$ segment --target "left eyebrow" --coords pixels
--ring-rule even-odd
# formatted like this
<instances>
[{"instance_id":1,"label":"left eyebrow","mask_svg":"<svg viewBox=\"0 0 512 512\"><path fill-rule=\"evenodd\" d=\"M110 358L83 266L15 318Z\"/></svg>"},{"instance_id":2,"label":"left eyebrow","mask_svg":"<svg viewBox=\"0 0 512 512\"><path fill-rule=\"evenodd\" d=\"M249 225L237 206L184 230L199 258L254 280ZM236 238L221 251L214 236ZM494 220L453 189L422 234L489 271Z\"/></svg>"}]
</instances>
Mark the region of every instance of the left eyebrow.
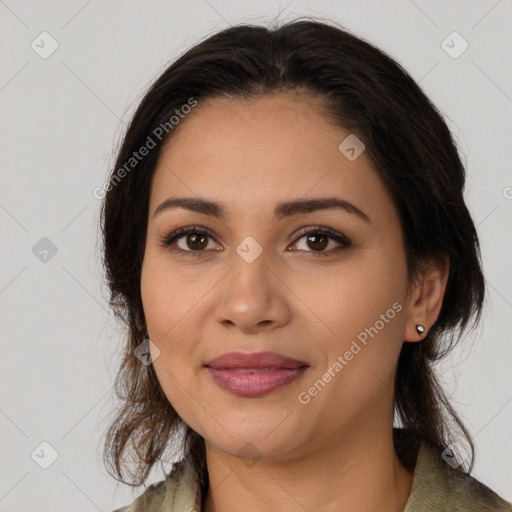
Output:
<instances>
[{"instance_id":1,"label":"left eyebrow","mask_svg":"<svg viewBox=\"0 0 512 512\"><path fill-rule=\"evenodd\" d=\"M369 216L360 209L348 201L340 198L332 197L326 198L300 199L280 203L275 207L274 214L274 218L278 220L300 214L306 214L321 210L336 209L341 209L357 216L366 222L371 223ZM221 219L226 219L227 215L226 208L220 203L203 198L189 197L171 197L162 202L155 210L154 217L166 210L173 208L183 208L198 213L215 217Z\"/></svg>"},{"instance_id":2,"label":"left eyebrow","mask_svg":"<svg viewBox=\"0 0 512 512\"><path fill-rule=\"evenodd\" d=\"M280 203L275 208L274 216L276 220L280 220L284 218L299 214L305 214L317 211L331 209L342 209L349 213L354 214L367 222L371 222L369 217L360 209L348 201L334 197L325 198L303 199Z\"/></svg>"}]
</instances>

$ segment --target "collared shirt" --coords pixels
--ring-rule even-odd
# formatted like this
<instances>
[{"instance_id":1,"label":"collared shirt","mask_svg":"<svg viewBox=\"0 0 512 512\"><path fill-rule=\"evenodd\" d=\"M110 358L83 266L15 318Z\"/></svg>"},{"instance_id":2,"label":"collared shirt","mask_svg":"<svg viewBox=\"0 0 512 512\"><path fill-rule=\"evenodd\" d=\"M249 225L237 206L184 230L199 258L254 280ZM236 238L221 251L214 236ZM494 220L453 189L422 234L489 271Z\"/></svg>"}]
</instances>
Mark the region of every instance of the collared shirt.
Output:
<instances>
[{"instance_id":1,"label":"collared shirt","mask_svg":"<svg viewBox=\"0 0 512 512\"><path fill-rule=\"evenodd\" d=\"M453 468L441 458L440 453L423 443L418 451L411 490L404 512L512 512L512 504L504 500L478 480ZM130 505L116 510L113 512L201 512L201 491L197 476L191 464L178 465L178 470L173 472L164 480L152 485ZM321 503L317 509L321 511Z\"/></svg>"}]
</instances>

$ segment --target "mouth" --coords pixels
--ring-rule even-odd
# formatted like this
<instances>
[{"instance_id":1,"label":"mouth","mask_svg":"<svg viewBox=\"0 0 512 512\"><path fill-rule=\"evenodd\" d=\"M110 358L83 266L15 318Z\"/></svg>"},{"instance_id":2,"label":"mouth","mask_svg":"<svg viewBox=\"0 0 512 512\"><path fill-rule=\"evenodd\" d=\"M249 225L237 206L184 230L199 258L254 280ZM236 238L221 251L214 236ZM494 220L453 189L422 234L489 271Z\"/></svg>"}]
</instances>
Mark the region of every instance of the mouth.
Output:
<instances>
[{"instance_id":1,"label":"mouth","mask_svg":"<svg viewBox=\"0 0 512 512\"><path fill-rule=\"evenodd\" d=\"M272 369L279 368L294 369L309 365L307 363L296 359L272 352L256 352L252 353L236 352L228 352L217 357L205 364L205 366L216 369L230 370L241 369L253 370L264 369Z\"/></svg>"},{"instance_id":2,"label":"mouth","mask_svg":"<svg viewBox=\"0 0 512 512\"><path fill-rule=\"evenodd\" d=\"M307 363L272 352L263 352L248 354L240 352L231 352L222 355L208 362L205 366L213 380L220 388L242 397L261 397L297 380L310 367Z\"/></svg>"}]
</instances>

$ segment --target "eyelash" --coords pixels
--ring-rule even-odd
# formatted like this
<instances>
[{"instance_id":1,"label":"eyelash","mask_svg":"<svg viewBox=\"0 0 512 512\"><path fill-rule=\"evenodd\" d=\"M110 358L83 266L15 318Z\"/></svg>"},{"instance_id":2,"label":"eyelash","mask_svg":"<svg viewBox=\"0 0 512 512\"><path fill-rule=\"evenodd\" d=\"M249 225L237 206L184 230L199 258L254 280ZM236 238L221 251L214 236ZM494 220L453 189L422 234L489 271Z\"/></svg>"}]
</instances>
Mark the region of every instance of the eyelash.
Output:
<instances>
[{"instance_id":1,"label":"eyelash","mask_svg":"<svg viewBox=\"0 0 512 512\"><path fill-rule=\"evenodd\" d=\"M295 244L304 237L311 234L315 234L324 235L342 245L327 252L325 251L318 252L312 251L304 251L318 256L328 256L335 252L347 248L351 245L351 241L344 235L335 231L330 228L321 226L314 226L309 228L301 230L293 242ZM172 243L182 238L189 233L194 233L200 235L208 236L214 239L213 235L209 230L195 226L188 226L190 227L181 228L163 237L160 242L163 247L170 248ZM172 249L173 252L181 253L191 257L201 257L207 250L196 251L192 250Z\"/></svg>"}]
</instances>

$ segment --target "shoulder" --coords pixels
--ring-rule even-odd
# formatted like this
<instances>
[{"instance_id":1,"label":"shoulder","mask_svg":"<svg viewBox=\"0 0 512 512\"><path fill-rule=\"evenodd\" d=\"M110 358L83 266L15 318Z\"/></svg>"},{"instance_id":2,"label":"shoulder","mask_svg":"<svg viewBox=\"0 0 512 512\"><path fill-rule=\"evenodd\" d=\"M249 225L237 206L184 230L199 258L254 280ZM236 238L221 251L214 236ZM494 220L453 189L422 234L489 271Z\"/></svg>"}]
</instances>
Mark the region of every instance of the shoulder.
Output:
<instances>
[{"instance_id":1,"label":"shoulder","mask_svg":"<svg viewBox=\"0 0 512 512\"><path fill-rule=\"evenodd\" d=\"M151 485L129 505L117 509L111 512L155 512L163 510L163 501L170 490L172 493L172 485L167 479Z\"/></svg>"},{"instance_id":2,"label":"shoulder","mask_svg":"<svg viewBox=\"0 0 512 512\"><path fill-rule=\"evenodd\" d=\"M433 510L451 512L512 512L512 505L503 499L488 487L475 478L452 467L441 458L441 451L422 443L418 454L411 492L404 512L420 512Z\"/></svg>"},{"instance_id":3,"label":"shoulder","mask_svg":"<svg viewBox=\"0 0 512 512\"><path fill-rule=\"evenodd\" d=\"M130 505L115 510L112 512L180 512L184 511L191 512L199 512L201 499L200 493L200 489L196 474L191 464L182 461L174 465L173 469L166 479L151 485Z\"/></svg>"}]
</instances>

